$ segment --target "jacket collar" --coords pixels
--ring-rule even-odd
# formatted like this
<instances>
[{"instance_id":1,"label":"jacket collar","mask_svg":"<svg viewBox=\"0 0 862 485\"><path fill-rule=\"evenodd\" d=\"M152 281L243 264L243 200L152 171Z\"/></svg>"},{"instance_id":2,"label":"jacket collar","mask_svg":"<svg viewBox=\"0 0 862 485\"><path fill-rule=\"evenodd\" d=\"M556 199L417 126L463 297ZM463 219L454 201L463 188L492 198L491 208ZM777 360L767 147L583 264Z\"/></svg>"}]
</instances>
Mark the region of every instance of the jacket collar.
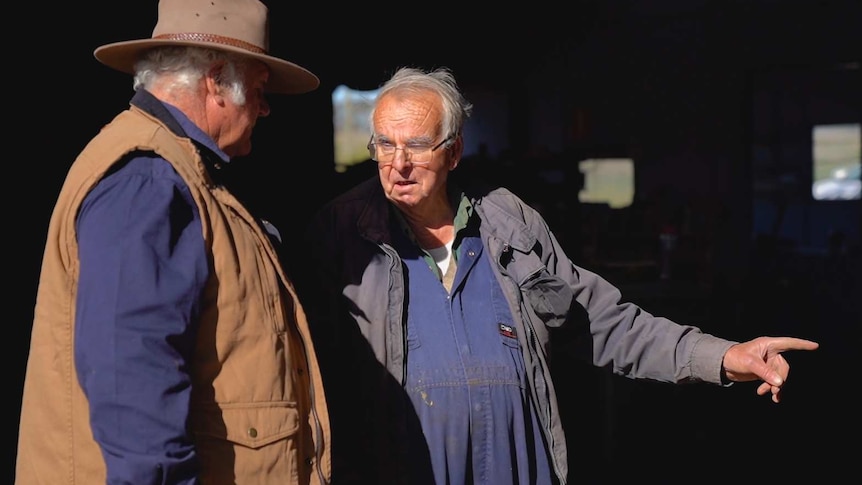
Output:
<instances>
[{"instance_id":1,"label":"jacket collar","mask_svg":"<svg viewBox=\"0 0 862 485\"><path fill-rule=\"evenodd\" d=\"M478 193L467 190L475 211L482 220L481 228L483 232L499 239L513 248L522 252L529 252L537 242L537 238L526 224L525 205L521 200L507 189L501 188L490 190L483 190ZM539 223L536 219L533 223Z\"/></svg>"},{"instance_id":2,"label":"jacket collar","mask_svg":"<svg viewBox=\"0 0 862 485\"><path fill-rule=\"evenodd\" d=\"M515 249L524 252L529 252L534 246L537 240L525 222L523 202L507 189L500 188L492 189L482 186L470 186L466 183L464 193L469 199L475 211L482 219L481 229L484 233L494 236ZM365 201L357 219L357 226L363 237L376 242L392 244L390 211L397 210L386 198L378 177L375 175L349 191L349 198L357 197Z\"/></svg>"}]
</instances>

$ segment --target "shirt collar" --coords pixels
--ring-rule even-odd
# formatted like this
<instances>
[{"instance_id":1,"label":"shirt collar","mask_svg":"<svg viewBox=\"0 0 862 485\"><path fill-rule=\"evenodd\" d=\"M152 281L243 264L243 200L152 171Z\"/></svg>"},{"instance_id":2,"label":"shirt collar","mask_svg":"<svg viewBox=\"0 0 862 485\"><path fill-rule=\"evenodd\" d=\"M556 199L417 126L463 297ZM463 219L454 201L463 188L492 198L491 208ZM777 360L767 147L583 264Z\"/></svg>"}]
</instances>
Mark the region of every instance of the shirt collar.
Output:
<instances>
[{"instance_id":1,"label":"shirt collar","mask_svg":"<svg viewBox=\"0 0 862 485\"><path fill-rule=\"evenodd\" d=\"M185 132L188 137L203 145L214 153L226 163L230 162L229 156L220 149L213 139L188 118L181 110L167 102L160 101L177 121Z\"/></svg>"},{"instance_id":2,"label":"shirt collar","mask_svg":"<svg viewBox=\"0 0 862 485\"><path fill-rule=\"evenodd\" d=\"M225 163L230 161L229 156L220 149L214 140L195 124L178 108L157 98L145 89L137 89L132 99L131 104L159 119L176 135L189 138L197 144L204 147Z\"/></svg>"}]
</instances>

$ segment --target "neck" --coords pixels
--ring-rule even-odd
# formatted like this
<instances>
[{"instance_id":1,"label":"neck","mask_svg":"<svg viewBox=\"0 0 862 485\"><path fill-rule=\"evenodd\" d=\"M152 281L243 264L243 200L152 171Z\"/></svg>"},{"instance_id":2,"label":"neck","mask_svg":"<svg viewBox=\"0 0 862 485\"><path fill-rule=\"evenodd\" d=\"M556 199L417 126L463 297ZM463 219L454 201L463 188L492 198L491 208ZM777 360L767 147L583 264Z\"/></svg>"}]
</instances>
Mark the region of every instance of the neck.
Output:
<instances>
[{"instance_id":1,"label":"neck","mask_svg":"<svg viewBox=\"0 0 862 485\"><path fill-rule=\"evenodd\" d=\"M447 203L444 210L440 210L436 211L432 214L426 213L422 214L410 213L403 213L404 217L421 247L424 249L431 249L440 247L450 242L454 239L454 214Z\"/></svg>"},{"instance_id":2,"label":"neck","mask_svg":"<svg viewBox=\"0 0 862 485\"><path fill-rule=\"evenodd\" d=\"M421 226L418 227L411 224L411 228L420 246L424 249L434 249L445 245L454 239L454 224L449 224L432 228Z\"/></svg>"},{"instance_id":3,"label":"neck","mask_svg":"<svg viewBox=\"0 0 862 485\"><path fill-rule=\"evenodd\" d=\"M200 96L200 92L193 89L188 89L176 88L170 89L162 83L158 83L147 89L150 93L161 101L169 104L183 112L189 119L193 123L209 135L215 139L215 133L210 132L206 108L206 99Z\"/></svg>"}]
</instances>

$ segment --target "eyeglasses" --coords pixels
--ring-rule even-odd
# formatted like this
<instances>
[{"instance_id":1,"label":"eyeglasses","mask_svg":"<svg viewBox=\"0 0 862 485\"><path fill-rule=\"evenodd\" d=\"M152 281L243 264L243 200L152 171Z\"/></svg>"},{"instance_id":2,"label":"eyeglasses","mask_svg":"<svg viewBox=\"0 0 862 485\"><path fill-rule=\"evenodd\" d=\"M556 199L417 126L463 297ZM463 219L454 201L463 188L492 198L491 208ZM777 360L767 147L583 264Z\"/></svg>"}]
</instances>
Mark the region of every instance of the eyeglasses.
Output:
<instances>
[{"instance_id":1,"label":"eyeglasses","mask_svg":"<svg viewBox=\"0 0 862 485\"><path fill-rule=\"evenodd\" d=\"M404 153L405 162L409 162L412 166L425 166L429 165L431 161L432 153L452 140L452 137L448 137L435 145L428 143L410 143L402 147L398 147L394 143L384 140L380 140L375 143L373 134L367 146L371 159L382 165L390 165L394 162L397 151L401 149Z\"/></svg>"}]
</instances>

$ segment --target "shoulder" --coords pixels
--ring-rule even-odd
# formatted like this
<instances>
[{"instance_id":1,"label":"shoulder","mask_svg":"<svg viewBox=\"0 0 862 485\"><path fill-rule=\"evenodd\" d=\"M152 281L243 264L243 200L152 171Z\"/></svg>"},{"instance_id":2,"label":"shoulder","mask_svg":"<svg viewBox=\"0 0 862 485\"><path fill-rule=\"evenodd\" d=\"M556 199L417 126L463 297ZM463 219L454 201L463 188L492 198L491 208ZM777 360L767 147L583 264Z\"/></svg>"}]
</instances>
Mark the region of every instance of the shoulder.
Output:
<instances>
[{"instance_id":1,"label":"shoulder","mask_svg":"<svg viewBox=\"0 0 862 485\"><path fill-rule=\"evenodd\" d=\"M97 203L119 204L124 200L126 204L157 205L173 200L182 200L187 205L192 205L187 184L168 161L151 152L134 152L121 159L94 185L85 198L85 206ZM146 200L159 201L159 204L146 204Z\"/></svg>"},{"instance_id":2,"label":"shoulder","mask_svg":"<svg viewBox=\"0 0 862 485\"><path fill-rule=\"evenodd\" d=\"M326 202L317 210L310 219L309 229L318 235L335 233L354 232L360 226L368 223L369 218L374 221L378 220L387 210L387 203L378 178L374 176L356 185Z\"/></svg>"},{"instance_id":3,"label":"shoulder","mask_svg":"<svg viewBox=\"0 0 862 485\"><path fill-rule=\"evenodd\" d=\"M369 205L374 205L385 199L379 179L375 176L365 180L327 201L318 211L316 215L316 219L325 218L329 218L335 216L351 218L355 219L359 214L367 209Z\"/></svg>"},{"instance_id":4,"label":"shoulder","mask_svg":"<svg viewBox=\"0 0 862 485\"><path fill-rule=\"evenodd\" d=\"M121 180L134 178L144 182L156 184L165 184L185 187L187 184L177 171L173 165L164 158L153 152L140 151L130 153L117 162L111 170L99 184L104 184L107 180L116 183Z\"/></svg>"},{"instance_id":5,"label":"shoulder","mask_svg":"<svg viewBox=\"0 0 862 485\"><path fill-rule=\"evenodd\" d=\"M535 218L541 219L541 215L527 203L525 202L523 198L506 187L498 186L491 187L487 186L473 186L464 191L476 208L489 216L496 214L514 218L526 223Z\"/></svg>"},{"instance_id":6,"label":"shoulder","mask_svg":"<svg viewBox=\"0 0 862 485\"><path fill-rule=\"evenodd\" d=\"M382 189L380 181L377 175L367 178L333 198L329 204L348 205L354 204L358 201L363 201L373 197L378 194L382 195Z\"/></svg>"}]
</instances>

